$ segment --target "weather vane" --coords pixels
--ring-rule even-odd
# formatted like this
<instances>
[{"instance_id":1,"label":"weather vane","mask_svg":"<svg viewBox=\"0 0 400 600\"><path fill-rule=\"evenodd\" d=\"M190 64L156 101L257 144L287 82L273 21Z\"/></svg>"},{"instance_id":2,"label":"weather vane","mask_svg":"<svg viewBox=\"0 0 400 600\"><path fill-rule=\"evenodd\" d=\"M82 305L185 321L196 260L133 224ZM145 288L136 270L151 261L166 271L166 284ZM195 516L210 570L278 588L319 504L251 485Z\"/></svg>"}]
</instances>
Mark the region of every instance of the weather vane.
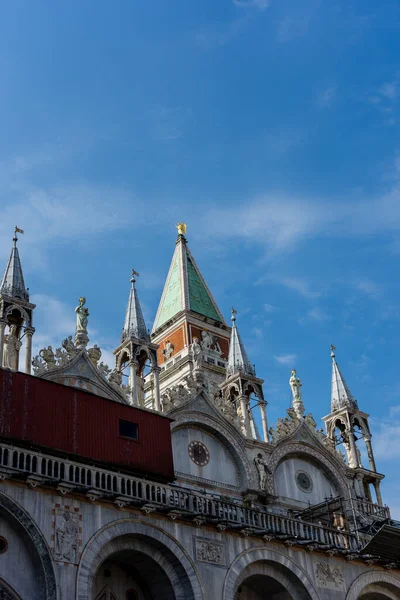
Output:
<instances>
[{"instance_id":1,"label":"weather vane","mask_svg":"<svg viewBox=\"0 0 400 600\"><path fill-rule=\"evenodd\" d=\"M135 281L135 276L139 277L139 273L136 270L132 268L132 276L131 281L133 284L136 280Z\"/></svg>"}]
</instances>

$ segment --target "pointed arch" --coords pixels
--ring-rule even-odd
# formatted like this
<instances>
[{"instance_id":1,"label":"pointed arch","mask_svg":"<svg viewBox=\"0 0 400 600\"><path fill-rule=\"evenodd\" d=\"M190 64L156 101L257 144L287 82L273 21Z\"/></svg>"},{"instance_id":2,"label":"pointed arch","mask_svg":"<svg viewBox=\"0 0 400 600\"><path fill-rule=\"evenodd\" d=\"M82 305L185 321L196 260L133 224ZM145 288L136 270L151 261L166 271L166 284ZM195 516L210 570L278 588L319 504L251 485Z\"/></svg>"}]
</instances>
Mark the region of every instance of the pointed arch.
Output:
<instances>
[{"instance_id":1,"label":"pointed arch","mask_svg":"<svg viewBox=\"0 0 400 600\"><path fill-rule=\"evenodd\" d=\"M346 596L346 600L358 600L363 591L369 586L376 584L388 588L390 592L392 589L400 598L400 579L390 574L380 571L371 570L360 575L351 585ZM391 598L388 594L388 600Z\"/></svg>"}]
</instances>

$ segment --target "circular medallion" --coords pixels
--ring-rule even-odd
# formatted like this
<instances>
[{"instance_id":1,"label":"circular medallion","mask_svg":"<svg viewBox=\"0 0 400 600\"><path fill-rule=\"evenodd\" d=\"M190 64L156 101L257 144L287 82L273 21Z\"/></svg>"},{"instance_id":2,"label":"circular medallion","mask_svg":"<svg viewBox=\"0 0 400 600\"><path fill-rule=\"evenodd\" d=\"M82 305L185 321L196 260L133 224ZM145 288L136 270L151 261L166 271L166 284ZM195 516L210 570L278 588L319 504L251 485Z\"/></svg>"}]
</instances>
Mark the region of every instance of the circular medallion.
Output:
<instances>
[{"instance_id":1,"label":"circular medallion","mask_svg":"<svg viewBox=\"0 0 400 600\"><path fill-rule=\"evenodd\" d=\"M298 487L304 492L311 492L313 487L311 478L310 477L306 472L302 471L298 471L296 475L296 482Z\"/></svg>"},{"instance_id":2,"label":"circular medallion","mask_svg":"<svg viewBox=\"0 0 400 600\"><path fill-rule=\"evenodd\" d=\"M192 461L196 464L200 466L204 466L208 464L210 459L210 455L208 450L206 446L202 442L198 441L193 441L189 444L188 451L189 455Z\"/></svg>"}]
</instances>

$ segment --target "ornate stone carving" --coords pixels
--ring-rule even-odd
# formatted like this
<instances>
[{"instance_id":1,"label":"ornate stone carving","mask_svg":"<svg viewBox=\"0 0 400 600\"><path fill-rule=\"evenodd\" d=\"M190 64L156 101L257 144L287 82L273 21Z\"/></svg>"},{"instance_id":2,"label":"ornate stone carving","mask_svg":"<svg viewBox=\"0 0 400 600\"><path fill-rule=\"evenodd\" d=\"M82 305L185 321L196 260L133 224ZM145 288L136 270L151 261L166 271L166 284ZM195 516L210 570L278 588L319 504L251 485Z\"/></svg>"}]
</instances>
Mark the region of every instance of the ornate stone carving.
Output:
<instances>
[{"instance_id":1,"label":"ornate stone carving","mask_svg":"<svg viewBox=\"0 0 400 600\"><path fill-rule=\"evenodd\" d=\"M289 383L292 391L293 399L292 403L295 413L298 418L302 417L305 411L303 401L302 403L301 388L302 384L300 380L296 374L296 370L292 370L290 380L289 378Z\"/></svg>"},{"instance_id":2,"label":"ornate stone carving","mask_svg":"<svg viewBox=\"0 0 400 600\"><path fill-rule=\"evenodd\" d=\"M258 453L254 459L254 463L258 472L259 478L259 485L261 490L265 490L267 485L267 476L269 469L266 462L263 457L262 453Z\"/></svg>"},{"instance_id":3,"label":"ornate stone carving","mask_svg":"<svg viewBox=\"0 0 400 600\"><path fill-rule=\"evenodd\" d=\"M97 367L102 354L101 349L96 345L94 345L93 348L89 348L87 352L90 359L94 366Z\"/></svg>"},{"instance_id":4,"label":"ornate stone carving","mask_svg":"<svg viewBox=\"0 0 400 600\"><path fill-rule=\"evenodd\" d=\"M48 371L49 370L53 369L57 366L56 363L55 356L53 350L51 346L46 347L48 348L44 348L40 350L39 355L42 358L46 365Z\"/></svg>"},{"instance_id":5,"label":"ornate stone carving","mask_svg":"<svg viewBox=\"0 0 400 600\"><path fill-rule=\"evenodd\" d=\"M56 506L53 512L54 542L54 556L56 561L78 564L79 560L80 540L80 520L81 516L77 510L73 511L66 507Z\"/></svg>"},{"instance_id":6,"label":"ornate stone carving","mask_svg":"<svg viewBox=\"0 0 400 600\"><path fill-rule=\"evenodd\" d=\"M162 352L165 358L165 360L169 360L169 359L172 355L174 351L174 345L168 340L166 343L165 348Z\"/></svg>"},{"instance_id":7,"label":"ornate stone carving","mask_svg":"<svg viewBox=\"0 0 400 600\"><path fill-rule=\"evenodd\" d=\"M343 573L339 567L333 563L324 562L320 562L313 566L314 568L316 580L318 586L324 588L339 591L346 591Z\"/></svg>"},{"instance_id":8,"label":"ornate stone carving","mask_svg":"<svg viewBox=\"0 0 400 600\"><path fill-rule=\"evenodd\" d=\"M194 337L191 345L190 348L192 354L193 360L194 370L197 370L201 368L202 360L202 349L199 343L198 342L198 338Z\"/></svg>"},{"instance_id":9,"label":"ornate stone carving","mask_svg":"<svg viewBox=\"0 0 400 600\"><path fill-rule=\"evenodd\" d=\"M11 325L10 329L9 334L5 335L4 340L4 348L3 363L5 367L14 370L18 370L18 359L19 351L22 345L21 341L18 338L16 325Z\"/></svg>"},{"instance_id":10,"label":"ornate stone carving","mask_svg":"<svg viewBox=\"0 0 400 600\"><path fill-rule=\"evenodd\" d=\"M205 540L199 538L195 538L195 552L196 560L201 562L212 563L210 564L225 566L226 564L225 552L225 548L223 543L213 542Z\"/></svg>"},{"instance_id":11,"label":"ornate stone carving","mask_svg":"<svg viewBox=\"0 0 400 600\"><path fill-rule=\"evenodd\" d=\"M195 381L193 377L189 376L184 378L183 382L166 389L164 393L161 396L161 400L163 412L168 412L173 409L178 407L187 401L196 397L201 388L201 385Z\"/></svg>"},{"instance_id":12,"label":"ornate stone carving","mask_svg":"<svg viewBox=\"0 0 400 600\"><path fill-rule=\"evenodd\" d=\"M217 354L219 357L222 353L221 348L220 348L217 337L213 335L207 330L203 330L201 333L201 338L202 338L200 343L202 350L213 353Z\"/></svg>"}]
</instances>

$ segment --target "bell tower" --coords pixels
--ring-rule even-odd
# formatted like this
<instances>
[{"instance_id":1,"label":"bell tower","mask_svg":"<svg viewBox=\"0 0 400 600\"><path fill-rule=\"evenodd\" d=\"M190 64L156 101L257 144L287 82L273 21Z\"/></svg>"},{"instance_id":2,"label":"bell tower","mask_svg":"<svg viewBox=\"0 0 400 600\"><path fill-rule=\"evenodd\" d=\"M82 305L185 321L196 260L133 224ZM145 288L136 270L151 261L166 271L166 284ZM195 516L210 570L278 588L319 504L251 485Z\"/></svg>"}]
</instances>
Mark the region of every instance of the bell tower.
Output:
<instances>
[{"instance_id":1,"label":"bell tower","mask_svg":"<svg viewBox=\"0 0 400 600\"><path fill-rule=\"evenodd\" d=\"M188 377L197 376L211 397L219 393L219 386L224 380L229 350L230 328L226 323L215 301L189 248L186 236L186 224L178 223L177 227L178 233L173 256L159 305L151 335L152 341L159 346L158 353L158 363L161 369L160 379L161 395L168 388Z\"/></svg>"},{"instance_id":2,"label":"bell tower","mask_svg":"<svg viewBox=\"0 0 400 600\"><path fill-rule=\"evenodd\" d=\"M343 443L347 457L348 466L356 471L356 479L359 483L356 491L361 498L366 496L368 500L372 501L369 484L373 484L378 504L382 505L382 499L380 489L380 482L384 477L377 472L371 441L371 434L368 419L369 415L359 409L357 401L351 393L336 361L335 347L331 344L332 372L331 405L331 413L322 419L325 423L327 436L333 446ZM356 442L361 439L365 442L369 468L365 468L362 464L362 456Z\"/></svg>"},{"instance_id":3,"label":"bell tower","mask_svg":"<svg viewBox=\"0 0 400 600\"><path fill-rule=\"evenodd\" d=\"M35 306L29 299L29 290L25 286L17 244L18 240L17 233L24 234L23 230L15 227L12 249L0 285L0 366L14 370L19 370L19 356L23 338L25 337L25 373L31 374L32 348L32 337L35 331L33 324L33 313Z\"/></svg>"},{"instance_id":4,"label":"bell tower","mask_svg":"<svg viewBox=\"0 0 400 600\"><path fill-rule=\"evenodd\" d=\"M131 286L123 329L120 344L114 351L116 362L116 370L120 375L125 367L129 366L130 401L134 405L145 406L145 396L144 383L146 365L150 364L150 373L152 377L153 396L153 410L161 411L159 380L159 374L160 370L157 363L157 353L158 345L151 342L149 333L146 327L136 287L135 288L136 278L139 274L132 269Z\"/></svg>"}]
</instances>

